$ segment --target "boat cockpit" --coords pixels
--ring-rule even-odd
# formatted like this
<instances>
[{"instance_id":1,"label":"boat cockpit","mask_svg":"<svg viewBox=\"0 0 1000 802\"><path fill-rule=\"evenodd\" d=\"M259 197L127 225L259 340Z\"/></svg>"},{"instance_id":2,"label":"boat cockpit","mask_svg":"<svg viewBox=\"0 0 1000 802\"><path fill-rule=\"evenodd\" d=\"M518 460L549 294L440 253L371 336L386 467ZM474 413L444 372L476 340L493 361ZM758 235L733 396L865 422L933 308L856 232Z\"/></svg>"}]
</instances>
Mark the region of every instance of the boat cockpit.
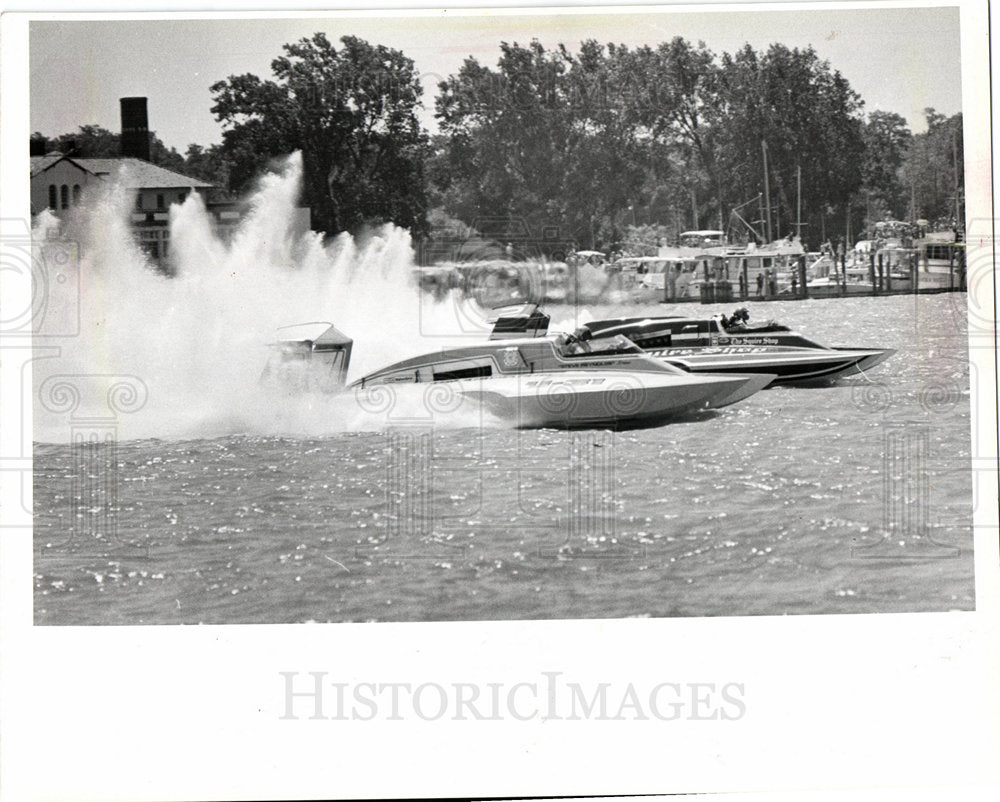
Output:
<instances>
[{"instance_id":1,"label":"boat cockpit","mask_svg":"<svg viewBox=\"0 0 1000 802\"><path fill-rule=\"evenodd\" d=\"M573 334L559 334L554 341L555 350L560 357L569 358L602 355L629 355L642 354L643 350L626 337L622 335L615 335L607 337L592 338L590 331L585 328L580 328Z\"/></svg>"}]
</instances>

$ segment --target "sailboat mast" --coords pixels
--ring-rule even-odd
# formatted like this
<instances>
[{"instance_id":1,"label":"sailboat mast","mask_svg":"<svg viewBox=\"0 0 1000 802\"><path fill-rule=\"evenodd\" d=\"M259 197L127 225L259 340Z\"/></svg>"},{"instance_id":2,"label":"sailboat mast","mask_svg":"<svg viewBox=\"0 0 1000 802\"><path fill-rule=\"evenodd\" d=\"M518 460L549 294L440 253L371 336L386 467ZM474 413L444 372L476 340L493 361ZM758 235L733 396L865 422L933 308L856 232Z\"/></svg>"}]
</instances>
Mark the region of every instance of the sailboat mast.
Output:
<instances>
[{"instance_id":1,"label":"sailboat mast","mask_svg":"<svg viewBox=\"0 0 1000 802\"><path fill-rule=\"evenodd\" d=\"M764 171L764 180L765 200L766 214L765 218L766 224L766 228L767 242L772 242L771 217L771 212L769 188L768 168L767 159L767 149L766 140L762 140L763 165Z\"/></svg>"},{"instance_id":2,"label":"sailboat mast","mask_svg":"<svg viewBox=\"0 0 1000 802\"><path fill-rule=\"evenodd\" d=\"M959 182L957 158L957 138L954 129L952 132L953 156L953 176L955 204L955 223L956 229L961 228L961 219L959 191Z\"/></svg>"},{"instance_id":3,"label":"sailboat mast","mask_svg":"<svg viewBox=\"0 0 1000 802\"><path fill-rule=\"evenodd\" d=\"M801 225L802 227L801 219L801 166L797 164L797 200L796 231L796 235L801 241Z\"/></svg>"}]
</instances>

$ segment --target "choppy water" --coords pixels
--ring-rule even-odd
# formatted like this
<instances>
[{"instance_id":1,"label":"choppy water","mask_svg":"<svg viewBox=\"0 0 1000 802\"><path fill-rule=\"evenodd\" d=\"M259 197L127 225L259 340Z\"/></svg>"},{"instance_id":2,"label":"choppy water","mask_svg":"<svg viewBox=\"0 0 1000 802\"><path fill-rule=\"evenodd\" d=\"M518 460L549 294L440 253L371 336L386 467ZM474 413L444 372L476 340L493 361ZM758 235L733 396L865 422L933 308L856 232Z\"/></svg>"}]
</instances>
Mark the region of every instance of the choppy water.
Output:
<instances>
[{"instance_id":1,"label":"choppy water","mask_svg":"<svg viewBox=\"0 0 1000 802\"><path fill-rule=\"evenodd\" d=\"M231 244L214 240L195 201L174 212L171 238L181 266L177 279L162 279L144 268L120 221L129 201L112 197L96 210L81 264L79 309L51 317L56 328L78 313L79 334L59 340L60 355L35 361L34 616L39 624L252 623L583 618L931 611L974 608L969 376L964 295L747 303L753 319L773 317L829 345L895 347L899 353L869 375L818 389L777 388L696 420L630 432L515 431L468 408L426 419L424 406L361 411L353 398L292 400L269 392L256 383L275 325L328 318L356 338L355 374L441 344L469 331L453 299L420 297L409 276L413 256L405 234L386 230L361 243L292 237L284 227L298 178L293 170L261 186L254 216ZM550 308L554 321L568 327L581 317L672 312L668 307L619 305ZM75 436L111 444L68 445ZM685 306L710 315L732 308Z\"/></svg>"},{"instance_id":2,"label":"choppy water","mask_svg":"<svg viewBox=\"0 0 1000 802\"><path fill-rule=\"evenodd\" d=\"M244 435L171 440L143 439L118 443L115 531L99 527L85 509L73 520L74 449L66 445L38 444L35 455L35 598L38 623L198 623L494 619L884 612L973 608L968 372L959 295L773 303L750 311L776 316L833 345L884 344L900 351L868 377L822 388L769 390L704 419L634 432L512 431L497 425L445 427L393 420L380 431L342 432L319 437Z\"/></svg>"}]
</instances>

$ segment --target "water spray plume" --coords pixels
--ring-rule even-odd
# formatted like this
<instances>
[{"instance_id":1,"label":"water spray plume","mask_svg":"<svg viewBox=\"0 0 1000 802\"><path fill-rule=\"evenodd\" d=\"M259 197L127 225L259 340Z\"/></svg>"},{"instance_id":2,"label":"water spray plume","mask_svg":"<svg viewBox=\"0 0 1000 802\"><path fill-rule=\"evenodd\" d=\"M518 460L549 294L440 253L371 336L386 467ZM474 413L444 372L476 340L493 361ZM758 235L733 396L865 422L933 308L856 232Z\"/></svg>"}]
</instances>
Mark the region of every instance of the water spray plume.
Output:
<instances>
[{"instance_id":1,"label":"water spray plume","mask_svg":"<svg viewBox=\"0 0 1000 802\"><path fill-rule=\"evenodd\" d=\"M386 421L361 414L351 392L338 397L292 397L261 385L259 380L278 326L327 319L356 340L351 379L395 359L443 346L440 338L422 339L421 330L435 315L446 322L454 318L449 297L435 304L422 297L412 276L414 257L408 232L387 224L372 231L361 247L346 233L329 242L300 224L301 157L294 153L275 172L265 175L248 201L249 211L229 238L218 233L198 193L169 209L170 277L157 270L136 243L129 219L135 199L118 183L93 196L66 227L79 240L80 336L59 341L60 356L34 361L35 398L48 376L68 376L84 388L84 402L104 403L98 387L111 376L135 377L149 391L143 408L118 419L120 438L224 436L232 433L318 435L358 428L380 428ZM37 440L65 440L69 435L65 411L54 412L44 402L36 405L35 434ZM43 214L36 221L35 237L40 241L53 221ZM47 327L77 310L59 309L44 321Z\"/></svg>"}]
</instances>

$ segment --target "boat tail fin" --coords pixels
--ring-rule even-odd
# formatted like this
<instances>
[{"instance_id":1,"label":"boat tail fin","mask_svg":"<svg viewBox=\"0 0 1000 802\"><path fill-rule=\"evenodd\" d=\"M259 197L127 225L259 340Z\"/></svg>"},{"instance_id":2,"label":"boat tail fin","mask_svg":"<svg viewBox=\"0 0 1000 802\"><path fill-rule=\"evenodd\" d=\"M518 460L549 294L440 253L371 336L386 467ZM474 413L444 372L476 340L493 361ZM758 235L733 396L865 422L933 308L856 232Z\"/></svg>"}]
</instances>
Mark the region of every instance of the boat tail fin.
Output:
<instances>
[{"instance_id":1,"label":"boat tail fin","mask_svg":"<svg viewBox=\"0 0 1000 802\"><path fill-rule=\"evenodd\" d=\"M345 386L354 341L345 335L328 322L313 322L278 328L278 339L271 344L272 352L262 376L267 383L293 390L326 393L337 392Z\"/></svg>"},{"instance_id":2,"label":"boat tail fin","mask_svg":"<svg viewBox=\"0 0 1000 802\"><path fill-rule=\"evenodd\" d=\"M510 307L504 307L494 310L497 314L489 340L517 338L530 338L543 337L547 334L550 316L544 313L534 303Z\"/></svg>"}]
</instances>

